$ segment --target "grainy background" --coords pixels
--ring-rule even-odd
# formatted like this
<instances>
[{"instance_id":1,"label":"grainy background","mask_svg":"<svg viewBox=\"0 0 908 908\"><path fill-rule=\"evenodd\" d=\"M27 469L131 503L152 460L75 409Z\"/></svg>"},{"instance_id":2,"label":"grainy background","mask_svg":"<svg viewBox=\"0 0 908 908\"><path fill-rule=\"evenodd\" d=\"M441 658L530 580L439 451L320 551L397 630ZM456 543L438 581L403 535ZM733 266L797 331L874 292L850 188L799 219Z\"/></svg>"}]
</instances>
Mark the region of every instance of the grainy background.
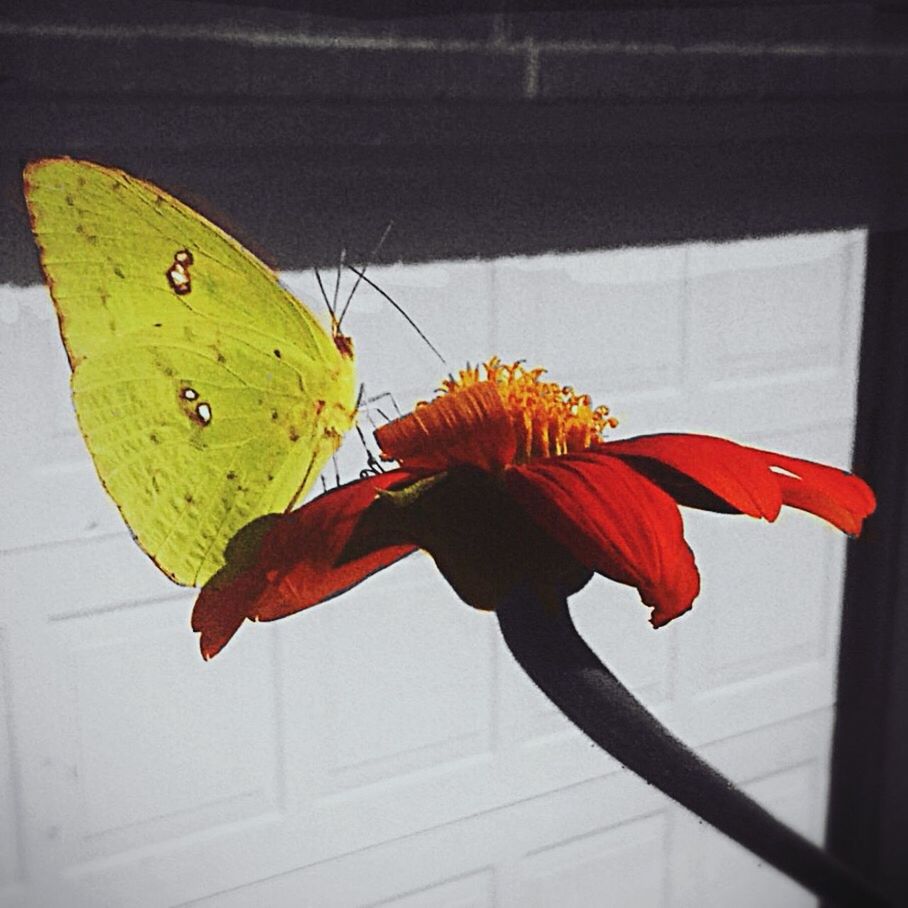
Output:
<instances>
[{"instance_id":1,"label":"grainy background","mask_svg":"<svg viewBox=\"0 0 908 908\"><path fill-rule=\"evenodd\" d=\"M0 905L283 905L804 905L810 898L605 758L545 704L499 645L493 620L459 604L420 554L327 605L280 624L246 627L215 662L202 664L187 622L193 595L168 584L132 542L95 478L69 405L66 362L25 219L18 178L22 162L38 154L69 153L125 167L176 192L275 262L287 283L318 308L309 265L334 262L342 245L362 256L391 218L396 224L373 273L456 365L495 354L527 358L612 406L624 435L663 430L710 432L845 466L851 459L866 230L903 227L904 95L908 66L898 33L864 3L779 7L771 18L748 7L358 20L205 4L164 3L141 14L104 3L69 11L39 3L0 19L0 283L0 413L3 419L0 646ZM775 526L714 515L688 515L686 523L704 578L704 592L690 615L655 633L632 591L598 580L576 599L576 619L598 651L670 727L795 827L823 840L845 541L813 518L789 513ZM368 392L393 391L402 407L431 392L442 370L416 336L369 290L359 292L348 320ZM363 463L358 443L345 446L339 467L350 478Z\"/></svg>"}]
</instances>

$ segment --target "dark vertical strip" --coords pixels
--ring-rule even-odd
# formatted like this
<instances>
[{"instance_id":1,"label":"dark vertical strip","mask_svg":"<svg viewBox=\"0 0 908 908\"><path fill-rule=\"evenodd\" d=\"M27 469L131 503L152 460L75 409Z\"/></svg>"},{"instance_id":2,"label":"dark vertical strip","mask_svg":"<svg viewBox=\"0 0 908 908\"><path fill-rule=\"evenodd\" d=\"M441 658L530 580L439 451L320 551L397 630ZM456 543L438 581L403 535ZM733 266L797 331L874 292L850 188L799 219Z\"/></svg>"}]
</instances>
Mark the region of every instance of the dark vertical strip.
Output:
<instances>
[{"instance_id":1,"label":"dark vertical strip","mask_svg":"<svg viewBox=\"0 0 908 908\"><path fill-rule=\"evenodd\" d=\"M867 523L863 536L849 545L842 621L838 699L834 738L827 838L829 850L879 883L897 904L908 904L908 230L870 233L868 252L854 469L872 485L878 497L878 510Z\"/></svg>"}]
</instances>

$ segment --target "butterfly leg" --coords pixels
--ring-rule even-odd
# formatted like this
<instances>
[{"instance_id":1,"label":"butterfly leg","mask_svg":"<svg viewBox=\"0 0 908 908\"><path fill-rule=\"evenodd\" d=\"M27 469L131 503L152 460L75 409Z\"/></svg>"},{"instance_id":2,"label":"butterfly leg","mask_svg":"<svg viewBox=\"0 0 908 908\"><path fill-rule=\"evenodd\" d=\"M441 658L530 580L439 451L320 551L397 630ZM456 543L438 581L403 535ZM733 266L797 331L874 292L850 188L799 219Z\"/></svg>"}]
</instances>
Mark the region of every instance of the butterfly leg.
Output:
<instances>
[{"instance_id":1,"label":"butterfly leg","mask_svg":"<svg viewBox=\"0 0 908 908\"><path fill-rule=\"evenodd\" d=\"M365 408L368 412L368 405L384 399L389 399L398 417L403 415L392 393L390 392L384 392L375 396L374 396L361 401L365 406ZM386 420L391 421L383 414L382 414L380 409L376 407L376 411L380 413Z\"/></svg>"},{"instance_id":2,"label":"butterfly leg","mask_svg":"<svg viewBox=\"0 0 908 908\"><path fill-rule=\"evenodd\" d=\"M360 439L366 454L366 461L367 465L359 474L360 478L365 478L371 475L376 475L385 471L381 463L370 448L362 430L357 423L355 427Z\"/></svg>"}]
</instances>

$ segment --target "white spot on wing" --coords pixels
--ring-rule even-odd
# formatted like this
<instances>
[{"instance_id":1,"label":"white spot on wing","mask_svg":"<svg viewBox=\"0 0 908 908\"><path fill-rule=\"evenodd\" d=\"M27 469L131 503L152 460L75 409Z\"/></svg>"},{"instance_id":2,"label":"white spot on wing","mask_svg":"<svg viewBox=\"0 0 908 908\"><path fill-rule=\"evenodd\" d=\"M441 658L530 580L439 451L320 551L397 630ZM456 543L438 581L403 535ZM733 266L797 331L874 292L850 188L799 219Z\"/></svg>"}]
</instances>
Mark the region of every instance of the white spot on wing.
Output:
<instances>
[{"instance_id":1,"label":"white spot on wing","mask_svg":"<svg viewBox=\"0 0 908 908\"><path fill-rule=\"evenodd\" d=\"M193 263L193 255L189 250L183 249L176 252L172 263L166 274L167 279L173 291L178 295L184 295L190 293L192 288L189 268Z\"/></svg>"}]
</instances>

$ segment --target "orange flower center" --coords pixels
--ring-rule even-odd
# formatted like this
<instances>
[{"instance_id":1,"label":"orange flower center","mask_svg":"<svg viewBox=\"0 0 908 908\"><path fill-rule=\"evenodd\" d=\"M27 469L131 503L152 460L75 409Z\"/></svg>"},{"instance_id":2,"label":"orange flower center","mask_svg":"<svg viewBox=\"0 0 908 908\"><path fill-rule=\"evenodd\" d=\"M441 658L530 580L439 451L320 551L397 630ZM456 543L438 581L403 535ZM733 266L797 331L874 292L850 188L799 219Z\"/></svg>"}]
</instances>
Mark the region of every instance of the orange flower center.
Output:
<instances>
[{"instance_id":1,"label":"orange flower center","mask_svg":"<svg viewBox=\"0 0 908 908\"><path fill-rule=\"evenodd\" d=\"M386 459L393 459L411 468L442 469L460 463L471 463L484 469L495 470L534 459L584 451L601 439L606 429L616 427L617 421L605 406L593 408L589 395L577 393L569 386L542 380L543 368L526 369L521 363L504 364L496 357L481 366L468 368L443 381L440 396L431 401L418 403L413 412L377 430L376 438Z\"/></svg>"},{"instance_id":2,"label":"orange flower center","mask_svg":"<svg viewBox=\"0 0 908 908\"><path fill-rule=\"evenodd\" d=\"M526 369L520 362L504 364L495 356L480 367L470 367L460 371L458 377L445 379L440 390L443 394L457 395L482 382L488 382L498 394L510 419L517 440L514 463L524 463L534 458L554 456L587 450L593 442L601 439L605 429L617 427L618 421L609 415L609 407L599 406L594 409L589 395L576 393L572 387L540 379L547 371L541 367ZM480 369L485 370L485 378L480 377ZM417 407L430 405L422 401Z\"/></svg>"}]
</instances>

